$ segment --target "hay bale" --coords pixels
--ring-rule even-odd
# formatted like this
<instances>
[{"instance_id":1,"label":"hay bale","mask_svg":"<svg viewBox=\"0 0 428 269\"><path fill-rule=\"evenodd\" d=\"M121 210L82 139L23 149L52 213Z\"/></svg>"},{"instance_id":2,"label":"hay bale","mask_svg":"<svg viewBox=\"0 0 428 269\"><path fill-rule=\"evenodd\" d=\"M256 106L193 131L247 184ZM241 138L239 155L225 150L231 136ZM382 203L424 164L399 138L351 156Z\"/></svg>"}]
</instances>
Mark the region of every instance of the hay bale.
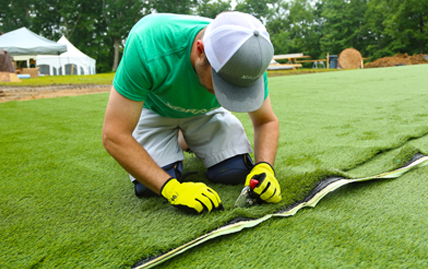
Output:
<instances>
[{"instance_id":1,"label":"hay bale","mask_svg":"<svg viewBox=\"0 0 428 269\"><path fill-rule=\"evenodd\" d=\"M15 73L5 72L0 72L0 82L21 82L21 81Z\"/></svg>"},{"instance_id":2,"label":"hay bale","mask_svg":"<svg viewBox=\"0 0 428 269\"><path fill-rule=\"evenodd\" d=\"M347 48L340 53L338 60L339 63L341 68L346 69L356 69L361 67L363 61L361 53L357 50L353 48Z\"/></svg>"}]
</instances>

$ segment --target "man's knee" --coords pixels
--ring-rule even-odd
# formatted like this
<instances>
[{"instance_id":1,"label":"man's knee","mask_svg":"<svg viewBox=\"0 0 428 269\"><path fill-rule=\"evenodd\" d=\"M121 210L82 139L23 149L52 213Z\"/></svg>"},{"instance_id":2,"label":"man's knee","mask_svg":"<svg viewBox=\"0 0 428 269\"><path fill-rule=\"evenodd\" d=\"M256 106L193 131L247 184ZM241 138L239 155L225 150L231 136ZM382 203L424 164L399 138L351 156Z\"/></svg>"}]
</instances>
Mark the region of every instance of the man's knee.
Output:
<instances>
[{"instance_id":1,"label":"man's knee","mask_svg":"<svg viewBox=\"0 0 428 269\"><path fill-rule=\"evenodd\" d=\"M161 168L168 173L171 177L180 178L183 172L183 166L182 161L177 161L179 162L172 163ZM149 197L156 196L158 195L144 185L136 180L134 181L133 181L135 188L135 192L136 196L140 198L145 197Z\"/></svg>"},{"instance_id":2,"label":"man's knee","mask_svg":"<svg viewBox=\"0 0 428 269\"><path fill-rule=\"evenodd\" d=\"M216 183L230 184L234 185L239 184L244 184L246 177L251 170L253 166L251 158L247 153L242 155L238 155L221 162L209 168L208 169L206 174L209 180Z\"/></svg>"},{"instance_id":3,"label":"man's knee","mask_svg":"<svg viewBox=\"0 0 428 269\"><path fill-rule=\"evenodd\" d=\"M167 172L170 176L178 179L179 178L180 178L183 173L183 163L182 161L178 161L173 163L162 167L163 170Z\"/></svg>"}]
</instances>

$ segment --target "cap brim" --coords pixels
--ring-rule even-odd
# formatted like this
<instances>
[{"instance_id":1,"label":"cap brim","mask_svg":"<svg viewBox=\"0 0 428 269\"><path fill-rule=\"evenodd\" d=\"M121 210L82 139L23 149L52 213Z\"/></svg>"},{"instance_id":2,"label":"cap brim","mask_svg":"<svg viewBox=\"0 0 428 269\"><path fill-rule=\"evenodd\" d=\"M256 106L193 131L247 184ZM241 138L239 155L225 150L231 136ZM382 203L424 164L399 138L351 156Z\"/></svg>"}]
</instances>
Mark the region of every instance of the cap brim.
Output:
<instances>
[{"instance_id":1,"label":"cap brim","mask_svg":"<svg viewBox=\"0 0 428 269\"><path fill-rule=\"evenodd\" d=\"M212 69L212 77L215 95L220 105L227 109L231 111L238 112L251 112L256 110L260 108L263 103L264 99L264 80L263 76L250 86L248 87L241 87L233 85L229 83L224 80Z\"/></svg>"}]
</instances>

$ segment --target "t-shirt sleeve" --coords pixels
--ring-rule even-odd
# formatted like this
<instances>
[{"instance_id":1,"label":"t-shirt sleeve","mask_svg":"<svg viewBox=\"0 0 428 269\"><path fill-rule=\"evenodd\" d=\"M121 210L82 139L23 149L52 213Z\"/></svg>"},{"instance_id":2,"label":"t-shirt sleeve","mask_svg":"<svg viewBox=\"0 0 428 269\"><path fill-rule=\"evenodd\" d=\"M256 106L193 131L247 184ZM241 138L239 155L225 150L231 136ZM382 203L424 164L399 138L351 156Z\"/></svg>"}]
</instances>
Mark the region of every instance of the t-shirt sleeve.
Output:
<instances>
[{"instance_id":1,"label":"t-shirt sleeve","mask_svg":"<svg viewBox=\"0 0 428 269\"><path fill-rule=\"evenodd\" d=\"M265 70L264 76L263 74L265 89L265 94L264 99L266 99L269 93L268 84L267 70L266 72Z\"/></svg>"},{"instance_id":2,"label":"t-shirt sleeve","mask_svg":"<svg viewBox=\"0 0 428 269\"><path fill-rule=\"evenodd\" d=\"M120 94L129 99L136 101L145 101L147 95L152 87L152 80L149 73L147 71L144 51L138 36L134 35L130 35L127 40L122 58L113 81L113 85Z\"/></svg>"}]
</instances>

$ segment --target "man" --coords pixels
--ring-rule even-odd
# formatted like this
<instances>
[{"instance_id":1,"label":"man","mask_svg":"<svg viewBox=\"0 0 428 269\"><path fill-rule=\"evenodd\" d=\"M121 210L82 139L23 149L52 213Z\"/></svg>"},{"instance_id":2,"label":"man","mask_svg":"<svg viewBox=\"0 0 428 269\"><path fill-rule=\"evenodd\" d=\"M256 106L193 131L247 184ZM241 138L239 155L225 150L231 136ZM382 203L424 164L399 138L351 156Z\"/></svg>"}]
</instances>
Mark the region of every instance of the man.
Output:
<instances>
[{"instance_id":1,"label":"man","mask_svg":"<svg viewBox=\"0 0 428 269\"><path fill-rule=\"evenodd\" d=\"M178 143L180 132L192 151L203 163L207 170L208 180L218 183L249 185L252 178L257 178L259 182L254 190L263 201L276 203L281 200L281 193L273 168L279 134L278 121L272 109L268 94L266 70L273 56L273 49L269 36L261 22L249 14L238 12L224 12L214 20L198 17L168 14L155 14L144 17L132 29L127 40L123 56L115 76L106 112L103 130L103 144L106 149L129 174L135 186L136 196L141 197L156 194L166 198L172 205L200 213L223 208L218 194L203 183L183 182L182 171L183 152ZM252 150L241 123L226 109L238 112L248 112L254 128L255 166L248 155Z\"/></svg>"}]
</instances>

